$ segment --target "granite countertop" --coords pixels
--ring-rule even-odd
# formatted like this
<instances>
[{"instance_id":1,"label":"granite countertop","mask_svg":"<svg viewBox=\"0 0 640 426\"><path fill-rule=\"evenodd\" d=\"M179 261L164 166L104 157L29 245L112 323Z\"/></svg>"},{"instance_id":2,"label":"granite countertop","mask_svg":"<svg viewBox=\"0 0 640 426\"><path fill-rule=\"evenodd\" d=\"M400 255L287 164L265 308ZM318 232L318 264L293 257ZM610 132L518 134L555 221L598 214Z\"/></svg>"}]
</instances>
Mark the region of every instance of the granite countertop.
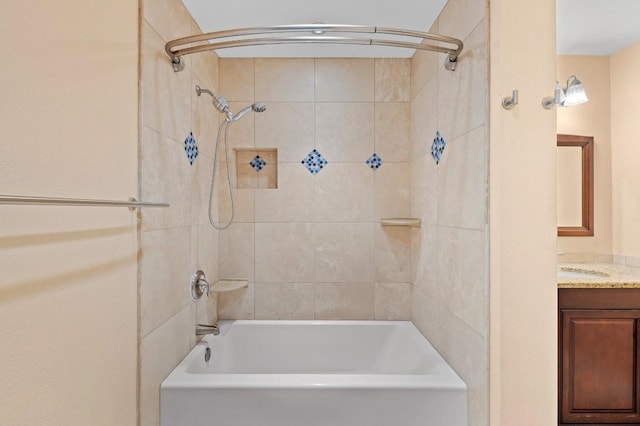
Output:
<instances>
[{"instance_id":1,"label":"granite countertop","mask_svg":"<svg viewBox=\"0 0 640 426\"><path fill-rule=\"evenodd\" d=\"M557 278L558 288L640 288L640 268L632 267L624 265L609 263L560 263L558 266L558 276ZM580 276L562 276L563 272L570 274L572 273L588 273L593 276L578 277Z\"/></svg>"}]
</instances>

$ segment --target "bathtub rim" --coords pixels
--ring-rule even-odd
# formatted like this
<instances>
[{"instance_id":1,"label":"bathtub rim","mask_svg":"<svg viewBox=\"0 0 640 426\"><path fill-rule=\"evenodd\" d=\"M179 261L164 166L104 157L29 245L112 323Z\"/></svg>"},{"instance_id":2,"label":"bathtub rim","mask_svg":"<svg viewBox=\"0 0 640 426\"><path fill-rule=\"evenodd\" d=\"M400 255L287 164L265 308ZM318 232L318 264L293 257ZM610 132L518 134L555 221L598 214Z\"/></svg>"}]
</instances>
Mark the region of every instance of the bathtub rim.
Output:
<instances>
[{"instance_id":1,"label":"bathtub rim","mask_svg":"<svg viewBox=\"0 0 640 426\"><path fill-rule=\"evenodd\" d=\"M423 335L411 321L351 320L220 320L219 324L220 336L206 335L198 342L161 383L161 390L180 389L313 389L366 389L370 390L383 389L436 389L444 391L467 391L467 385L446 361L427 338ZM207 345L214 348L214 341L223 338L234 325L334 325L369 326L393 326L408 329L413 338L419 338L420 342L435 351L439 359L443 364L436 374L324 374L318 373L310 374L288 373L269 374L253 373L194 373L187 371L191 363L204 354Z\"/></svg>"}]
</instances>

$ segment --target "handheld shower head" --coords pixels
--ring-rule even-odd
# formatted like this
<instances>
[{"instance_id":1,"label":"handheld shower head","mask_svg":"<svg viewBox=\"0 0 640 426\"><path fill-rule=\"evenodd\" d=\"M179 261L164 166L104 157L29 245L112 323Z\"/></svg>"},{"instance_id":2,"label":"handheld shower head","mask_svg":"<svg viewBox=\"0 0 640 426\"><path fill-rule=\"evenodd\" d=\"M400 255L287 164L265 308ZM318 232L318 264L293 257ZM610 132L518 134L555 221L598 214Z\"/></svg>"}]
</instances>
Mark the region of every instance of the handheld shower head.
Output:
<instances>
[{"instance_id":1,"label":"handheld shower head","mask_svg":"<svg viewBox=\"0 0 640 426\"><path fill-rule=\"evenodd\" d=\"M262 112L264 112L267 108L265 104L261 102L254 103L256 104L251 105L252 110L259 113Z\"/></svg>"},{"instance_id":2,"label":"handheld shower head","mask_svg":"<svg viewBox=\"0 0 640 426\"><path fill-rule=\"evenodd\" d=\"M251 110L258 113L264 112L267 108L265 104L261 102L258 102L244 108L236 114L233 115L231 119L232 122L238 121L241 117L249 111Z\"/></svg>"}]
</instances>

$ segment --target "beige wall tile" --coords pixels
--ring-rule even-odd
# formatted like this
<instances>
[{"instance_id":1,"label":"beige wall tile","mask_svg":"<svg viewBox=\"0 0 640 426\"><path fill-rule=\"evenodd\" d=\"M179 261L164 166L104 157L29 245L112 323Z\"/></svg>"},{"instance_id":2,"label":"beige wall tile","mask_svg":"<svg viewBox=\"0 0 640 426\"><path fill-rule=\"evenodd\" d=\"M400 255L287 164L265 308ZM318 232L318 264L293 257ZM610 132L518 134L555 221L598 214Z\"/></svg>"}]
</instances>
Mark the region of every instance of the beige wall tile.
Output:
<instances>
[{"instance_id":1,"label":"beige wall tile","mask_svg":"<svg viewBox=\"0 0 640 426\"><path fill-rule=\"evenodd\" d=\"M317 102L374 102L374 59L315 59L315 98Z\"/></svg>"},{"instance_id":2,"label":"beige wall tile","mask_svg":"<svg viewBox=\"0 0 640 426\"><path fill-rule=\"evenodd\" d=\"M372 222L374 212L374 172L363 162L359 164L328 164L319 174L315 175L314 209L315 221L320 222Z\"/></svg>"},{"instance_id":3,"label":"beige wall tile","mask_svg":"<svg viewBox=\"0 0 640 426\"><path fill-rule=\"evenodd\" d=\"M315 255L315 282L345 282L349 283L360 282L373 282L375 269L374 264L374 235L373 230L374 224L315 224L314 229Z\"/></svg>"},{"instance_id":4,"label":"beige wall tile","mask_svg":"<svg viewBox=\"0 0 640 426\"><path fill-rule=\"evenodd\" d=\"M407 59L389 58L377 58L374 63L375 71L375 102L406 102L410 101L410 82L411 60Z\"/></svg>"},{"instance_id":5,"label":"beige wall tile","mask_svg":"<svg viewBox=\"0 0 640 426\"><path fill-rule=\"evenodd\" d=\"M411 278L411 232L409 228L403 227L389 227L375 226L375 281L378 283L389 283L410 282Z\"/></svg>"},{"instance_id":6,"label":"beige wall tile","mask_svg":"<svg viewBox=\"0 0 640 426\"><path fill-rule=\"evenodd\" d=\"M191 226L191 251L192 263L191 270L195 271L199 269L206 273L207 281L213 284L219 279L218 268L218 239L219 233L208 224ZM217 321L218 299L218 294L212 292L208 297L204 296L199 300L194 302L197 323L213 324Z\"/></svg>"},{"instance_id":7,"label":"beige wall tile","mask_svg":"<svg viewBox=\"0 0 640 426\"><path fill-rule=\"evenodd\" d=\"M438 114L434 114L438 107L438 79L433 79L423 87L411 103L411 123L410 127L411 147L411 159L414 160L423 156L430 155L430 148L433 140L438 129Z\"/></svg>"},{"instance_id":8,"label":"beige wall tile","mask_svg":"<svg viewBox=\"0 0 640 426\"><path fill-rule=\"evenodd\" d=\"M192 321L192 307L187 305L140 341L140 425L159 425L160 391L160 384L189 351L191 347L190 338L195 332Z\"/></svg>"},{"instance_id":9,"label":"beige wall tile","mask_svg":"<svg viewBox=\"0 0 640 426\"><path fill-rule=\"evenodd\" d=\"M191 97L192 95L192 131L197 143L199 152L199 158L203 155L213 159L217 135L218 125L222 117L211 103L209 97L198 96L192 87ZM202 87L207 87L214 91L217 86L217 81L215 84L211 82L205 83L196 80L196 84L198 84Z\"/></svg>"},{"instance_id":10,"label":"beige wall tile","mask_svg":"<svg viewBox=\"0 0 640 426\"><path fill-rule=\"evenodd\" d=\"M141 216L142 230L149 230L190 225L197 216L193 210L191 192L184 189L197 179L197 170L189 164L184 152L184 148L170 139L146 127L142 127L141 143L141 159L140 176L141 196L143 200L155 200L169 203L171 207L164 209L141 209ZM171 173L172 179L166 179L167 173Z\"/></svg>"},{"instance_id":11,"label":"beige wall tile","mask_svg":"<svg viewBox=\"0 0 640 426\"><path fill-rule=\"evenodd\" d=\"M255 188L237 188L235 172L235 167L232 166L230 173L233 193L234 209L234 221L241 223L254 222L254 217ZM228 222L231 216L231 198L229 188L226 163L218 163L216 173L217 174L214 191L217 194L214 200L213 208L214 212L217 211L217 222L223 224ZM211 178L209 175L208 180L209 191ZM208 209L208 194L207 196L207 207Z\"/></svg>"},{"instance_id":12,"label":"beige wall tile","mask_svg":"<svg viewBox=\"0 0 640 426\"><path fill-rule=\"evenodd\" d=\"M439 17L439 31L445 35L463 40L477 27L481 20L485 18L488 6L486 1L468 0L449 0L446 4Z\"/></svg>"},{"instance_id":13,"label":"beige wall tile","mask_svg":"<svg viewBox=\"0 0 640 426\"><path fill-rule=\"evenodd\" d=\"M443 67L439 72L438 79L439 83L438 98L438 126L441 133L453 139L487 122L488 108L488 69L487 64L486 23L484 19L464 41L465 47L459 58L457 67L455 72L446 71Z\"/></svg>"},{"instance_id":14,"label":"beige wall tile","mask_svg":"<svg viewBox=\"0 0 640 426\"><path fill-rule=\"evenodd\" d=\"M191 35L193 19L188 11L182 3L159 1L144 1L142 9L142 16L144 20L155 29L165 42L181 37Z\"/></svg>"},{"instance_id":15,"label":"beige wall tile","mask_svg":"<svg viewBox=\"0 0 640 426\"><path fill-rule=\"evenodd\" d=\"M223 292L219 293L219 308L218 315L220 320L239 319L254 319L254 289L255 287L253 283L249 283L249 287L229 292Z\"/></svg>"},{"instance_id":16,"label":"beige wall tile","mask_svg":"<svg viewBox=\"0 0 640 426\"><path fill-rule=\"evenodd\" d=\"M481 336L488 337L488 299L489 293L487 255L488 246L486 231L440 227L438 231L437 253L438 261L437 277L438 283L435 296L445 309L452 313L459 319Z\"/></svg>"},{"instance_id":17,"label":"beige wall tile","mask_svg":"<svg viewBox=\"0 0 640 426\"><path fill-rule=\"evenodd\" d=\"M439 324L442 319L440 315L440 308L438 304L429 294L414 286L413 285L411 300L411 321L430 342L434 347L439 348L441 344L441 332Z\"/></svg>"},{"instance_id":18,"label":"beige wall tile","mask_svg":"<svg viewBox=\"0 0 640 426\"><path fill-rule=\"evenodd\" d=\"M142 60L144 64L141 71L141 123L178 142L183 142L191 130L191 104L192 78L189 72L174 72L164 51L164 42L147 23L143 21L142 28Z\"/></svg>"},{"instance_id":19,"label":"beige wall tile","mask_svg":"<svg viewBox=\"0 0 640 426\"><path fill-rule=\"evenodd\" d=\"M211 184L211 178L213 170L213 159L206 156L199 156L192 167L195 173L194 180L189 187L191 194L191 206L193 210L193 219L192 224L208 224L208 208ZM213 208L214 214L217 214L216 197L214 192L214 201ZM213 188L215 193L217 188Z\"/></svg>"},{"instance_id":20,"label":"beige wall tile","mask_svg":"<svg viewBox=\"0 0 640 426\"><path fill-rule=\"evenodd\" d=\"M437 169L438 177L437 183L438 203L438 224L443 225L484 230L487 224L488 182L488 156L487 129L482 126L459 138L448 141L444 154Z\"/></svg>"},{"instance_id":21,"label":"beige wall tile","mask_svg":"<svg viewBox=\"0 0 640 426\"><path fill-rule=\"evenodd\" d=\"M280 163L279 168L279 182L277 190L259 190L255 192L255 222L313 222L314 214L313 208L314 204L314 194L315 176L308 172L301 163Z\"/></svg>"},{"instance_id":22,"label":"beige wall tile","mask_svg":"<svg viewBox=\"0 0 640 426\"><path fill-rule=\"evenodd\" d=\"M262 283L309 282L314 281L314 248L312 242L314 225L306 223L257 223L255 233L256 237L255 244L255 262L256 280Z\"/></svg>"},{"instance_id":23,"label":"beige wall tile","mask_svg":"<svg viewBox=\"0 0 640 426\"><path fill-rule=\"evenodd\" d=\"M376 170L374 174L375 192L375 219L377 222L381 218L404 217L409 217L411 212L411 169L409 163L390 163L383 162L382 166Z\"/></svg>"},{"instance_id":24,"label":"beige wall tile","mask_svg":"<svg viewBox=\"0 0 640 426\"><path fill-rule=\"evenodd\" d=\"M411 105L407 102L401 103L375 103L375 152L385 161L399 162L404 161L410 161L411 157Z\"/></svg>"},{"instance_id":25,"label":"beige wall tile","mask_svg":"<svg viewBox=\"0 0 640 426\"><path fill-rule=\"evenodd\" d=\"M411 293L412 285L409 283L376 283L375 288L375 320L409 320L411 316Z\"/></svg>"},{"instance_id":26,"label":"beige wall tile","mask_svg":"<svg viewBox=\"0 0 640 426\"><path fill-rule=\"evenodd\" d=\"M310 283L285 283L279 284L261 283L255 285L255 319L276 320L301 320L314 319L314 284Z\"/></svg>"},{"instance_id":27,"label":"beige wall tile","mask_svg":"<svg viewBox=\"0 0 640 426\"><path fill-rule=\"evenodd\" d=\"M421 218L423 226L437 223L438 205L438 192L437 187L438 181L436 165L431 156L426 155L411 162L410 166L411 194L411 217Z\"/></svg>"},{"instance_id":28,"label":"beige wall tile","mask_svg":"<svg viewBox=\"0 0 640 426\"><path fill-rule=\"evenodd\" d=\"M429 51L416 50L411 60L410 78L411 98L413 100L426 83L431 80L436 79L439 69L443 63L442 55L435 54ZM438 26L438 20L436 20L429 31L432 33L439 33Z\"/></svg>"},{"instance_id":29,"label":"beige wall tile","mask_svg":"<svg viewBox=\"0 0 640 426\"><path fill-rule=\"evenodd\" d=\"M443 356L467 385L468 391L468 409L470 424L486 425L488 416L487 390L488 386L488 340L477 333L449 312L445 310L438 313L440 317L439 323L441 342L438 348Z\"/></svg>"},{"instance_id":30,"label":"beige wall tile","mask_svg":"<svg viewBox=\"0 0 640 426\"><path fill-rule=\"evenodd\" d=\"M196 97L195 88L195 84L199 84L201 88L210 90L219 95L219 59L217 55L213 50L209 52L203 52L191 56L191 66L194 77L194 82L192 92ZM211 103L208 105L217 112ZM208 96L207 97L210 101L212 99Z\"/></svg>"},{"instance_id":31,"label":"beige wall tile","mask_svg":"<svg viewBox=\"0 0 640 426\"><path fill-rule=\"evenodd\" d=\"M255 120L256 146L263 148L278 148L279 162L290 162L299 163L315 146L315 119L314 104L309 102L270 102L267 106L267 110L263 113L256 115Z\"/></svg>"},{"instance_id":32,"label":"beige wall tile","mask_svg":"<svg viewBox=\"0 0 640 426\"><path fill-rule=\"evenodd\" d=\"M314 100L314 59L255 59L255 95L257 101L294 102L308 102Z\"/></svg>"},{"instance_id":33,"label":"beige wall tile","mask_svg":"<svg viewBox=\"0 0 640 426\"><path fill-rule=\"evenodd\" d=\"M172 228L171 229L143 232L141 234L140 289L140 335L145 336L168 318L182 309L190 303L189 282L192 273L190 257L190 229Z\"/></svg>"},{"instance_id":34,"label":"beige wall tile","mask_svg":"<svg viewBox=\"0 0 640 426\"><path fill-rule=\"evenodd\" d=\"M256 114L248 113L241 119L229 125L228 130L229 156L231 153L231 148L255 148L255 119ZM229 107L232 112L236 113L245 107L251 102L233 102L229 101ZM218 161L223 161L224 157L224 131L220 134L219 146ZM225 115L221 114L219 115L220 123L224 119Z\"/></svg>"},{"instance_id":35,"label":"beige wall tile","mask_svg":"<svg viewBox=\"0 0 640 426\"><path fill-rule=\"evenodd\" d=\"M438 283L438 278L439 258L437 253L438 249L438 238L437 227L433 225L423 224L421 228L414 228L412 231L411 266L412 276L411 281L415 287L421 291L428 293L431 297L435 296Z\"/></svg>"},{"instance_id":36,"label":"beige wall tile","mask_svg":"<svg viewBox=\"0 0 640 426\"><path fill-rule=\"evenodd\" d=\"M221 58L219 62L219 94L229 102L238 102L251 103L255 102L254 67L254 59L250 58Z\"/></svg>"},{"instance_id":37,"label":"beige wall tile","mask_svg":"<svg viewBox=\"0 0 640 426\"><path fill-rule=\"evenodd\" d=\"M230 227L219 233L219 272L220 278L234 278L247 279L252 283L254 280L254 223L233 223Z\"/></svg>"},{"instance_id":38,"label":"beige wall tile","mask_svg":"<svg viewBox=\"0 0 640 426\"><path fill-rule=\"evenodd\" d=\"M320 320L369 320L374 319L375 311L375 295L374 284L370 283L320 283L315 285L315 319Z\"/></svg>"},{"instance_id":39,"label":"beige wall tile","mask_svg":"<svg viewBox=\"0 0 640 426\"><path fill-rule=\"evenodd\" d=\"M316 130L315 144L320 153L330 162L365 162L374 151L374 103L318 103L315 108Z\"/></svg>"},{"instance_id":40,"label":"beige wall tile","mask_svg":"<svg viewBox=\"0 0 640 426\"><path fill-rule=\"evenodd\" d=\"M255 221L255 188L236 188L236 178L232 173L231 178L231 183L233 190L234 213L233 218L234 222L246 223ZM231 197L229 194L229 186L227 182L227 172L224 164L218 164L217 176L214 191L217 194L213 204L213 209L216 213L218 217L216 221L225 224L231 217ZM211 175L207 178L211 181ZM208 186L212 183L208 181ZM207 194L207 204L209 201Z\"/></svg>"}]
</instances>

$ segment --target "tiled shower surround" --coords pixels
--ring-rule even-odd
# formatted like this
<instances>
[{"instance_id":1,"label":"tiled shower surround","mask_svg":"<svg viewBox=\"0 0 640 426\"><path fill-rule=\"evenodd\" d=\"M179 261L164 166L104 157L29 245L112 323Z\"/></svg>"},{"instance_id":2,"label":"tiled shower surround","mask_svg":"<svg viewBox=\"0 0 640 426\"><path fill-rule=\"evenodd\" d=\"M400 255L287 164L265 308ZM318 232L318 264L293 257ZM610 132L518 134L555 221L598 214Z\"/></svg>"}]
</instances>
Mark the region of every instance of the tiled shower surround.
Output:
<instances>
[{"instance_id":1,"label":"tiled shower surround","mask_svg":"<svg viewBox=\"0 0 640 426\"><path fill-rule=\"evenodd\" d=\"M217 128L217 115L213 113L210 101L198 98L194 89L196 84L212 90L217 90L218 58L214 53L206 53L186 58L187 66L183 72L175 74L163 49L166 42L181 35L196 33L200 30L180 1L142 1L141 36L140 195L141 199L162 200L172 204L169 209L145 209L140 211L140 259L138 292L139 322L139 425L157 425L159 421L159 387L161 382L195 344L195 327L197 322L215 323L217 298L214 294L195 303L191 300L188 285L191 276L196 269L203 269L211 283L217 280L218 233L209 226L206 212L210 175L213 163L213 141ZM195 140L190 142L191 132Z\"/></svg>"},{"instance_id":2,"label":"tiled shower surround","mask_svg":"<svg viewBox=\"0 0 640 426\"><path fill-rule=\"evenodd\" d=\"M179 0L143 3L142 60L141 198L168 200L173 206L165 212L143 211L141 230L140 317L140 424L158 425L158 385L194 343L193 328L196 320L222 319L411 319L469 385L469 426L488 425L488 145L488 80L486 2L482 0L450 0L431 31L463 39L465 47L455 72L443 70L444 55L419 51L410 59L218 59L214 53L186 56L187 70L174 74L163 50L165 41L199 32ZM195 96L195 83L224 95L234 113L257 100L267 105L265 113L249 113L230 127L230 162L235 164L236 149L277 150L277 190L251 185L235 189L235 221L226 231L213 231L207 223L206 210L217 123L222 117L206 99ZM213 296L209 306L190 302L186 285L194 267L202 267L210 278L247 278L250 287L236 292ZM218 221L225 224L230 213L223 156L220 151L216 193ZM384 217L419 217L422 228L381 227L378 220ZM193 131L199 153L192 166L184 154L184 140ZM431 147L438 131L447 145L437 164L431 156ZM326 161L311 174L303 161L315 149ZM257 178L274 163L268 160L263 171L250 170ZM232 164L231 176L235 184L236 170Z\"/></svg>"},{"instance_id":3,"label":"tiled shower surround","mask_svg":"<svg viewBox=\"0 0 640 426\"><path fill-rule=\"evenodd\" d=\"M235 110L259 100L267 105L266 112L246 116L230 128L230 145L234 148L278 148L278 189L236 188L236 222L220 235L220 275L224 277L247 278L250 282L248 289L220 295L219 318L248 319L410 319L410 232L408 228L380 227L380 217L407 217L410 212L410 59L220 59L220 92ZM221 195L219 214L223 220L230 215L226 192ZM382 162L377 169L367 163L374 153ZM226 178L224 170L219 176L221 188Z\"/></svg>"}]
</instances>

